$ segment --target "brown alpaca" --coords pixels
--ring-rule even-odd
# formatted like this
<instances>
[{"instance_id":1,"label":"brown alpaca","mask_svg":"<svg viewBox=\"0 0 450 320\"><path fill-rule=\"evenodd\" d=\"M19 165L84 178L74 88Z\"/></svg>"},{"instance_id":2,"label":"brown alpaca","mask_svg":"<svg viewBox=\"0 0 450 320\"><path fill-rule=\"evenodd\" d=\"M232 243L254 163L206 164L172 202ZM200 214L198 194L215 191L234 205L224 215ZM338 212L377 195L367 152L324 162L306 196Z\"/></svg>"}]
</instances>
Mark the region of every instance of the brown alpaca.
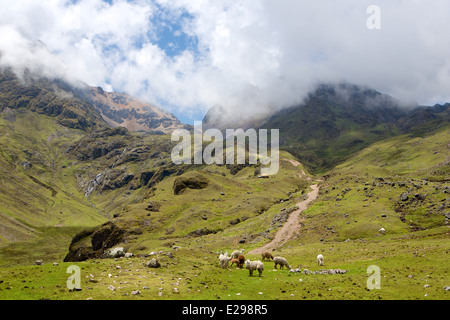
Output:
<instances>
[{"instance_id":1,"label":"brown alpaca","mask_svg":"<svg viewBox=\"0 0 450 320\"><path fill-rule=\"evenodd\" d=\"M238 259L233 259L232 258L230 267L234 266L232 265L235 264L236 264L237 267L241 267Z\"/></svg>"},{"instance_id":2,"label":"brown alpaca","mask_svg":"<svg viewBox=\"0 0 450 320\"><path fill-rule=\"evenodd\" d=\"M245 262L245 258L244 255L239 255L238 259L239 263L239 267L241 268L243 267Z\"/></svg>"},{"instance_id":3,"label":"brown alpaca","mask_svg":"<svg viewBox=\"0 0 450 320\"><path fill-rule=\"evenodd\" d=\"M270 252L266 251L262 253L262 260L273 260L273 256Z\"/></svg>"}]
</instances>

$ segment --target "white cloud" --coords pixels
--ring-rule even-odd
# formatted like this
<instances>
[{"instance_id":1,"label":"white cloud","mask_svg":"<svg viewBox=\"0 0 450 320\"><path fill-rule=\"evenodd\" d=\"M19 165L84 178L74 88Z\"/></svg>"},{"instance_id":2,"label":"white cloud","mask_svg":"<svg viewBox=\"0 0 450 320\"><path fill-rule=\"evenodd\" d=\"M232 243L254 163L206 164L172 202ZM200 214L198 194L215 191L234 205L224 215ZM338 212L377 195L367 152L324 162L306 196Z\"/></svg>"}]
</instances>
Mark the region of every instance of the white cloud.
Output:
<instances>
[{"instance_id":1,"label":"white cloud","mask_svg":"<svg viewBox=\"0 0 450 320\"><path fill-rule=\"evenodd\" d=\"M51 71L61 72L83 80L89 84L131 93L167 107L169 111L188 112L219 104L231 109L235 115L298 103L316 82L343 80L369 86L400 98L426 104L437 102L450 101L450 39L446 20L450 5L446 0L355 1L351 0L332 1L254 0L233 1L229 0L156 0L114 1L110 4L100 0L63 1L55 0L40 2L32 0L0 1L0 47L2 62L16 65L33 64ZM158 33L162 23L176 23L182 25L182 30L176 30L168 45L173 48L182 36L196 40L185 51L171 57L158 44L162 37ZM367 6L377 4L381 10L381 30L369 30L366 26ZM37 49L27 53L27 45L40 39L64 67L56 67L45 50Z\"/></svg>"}]
</instances>

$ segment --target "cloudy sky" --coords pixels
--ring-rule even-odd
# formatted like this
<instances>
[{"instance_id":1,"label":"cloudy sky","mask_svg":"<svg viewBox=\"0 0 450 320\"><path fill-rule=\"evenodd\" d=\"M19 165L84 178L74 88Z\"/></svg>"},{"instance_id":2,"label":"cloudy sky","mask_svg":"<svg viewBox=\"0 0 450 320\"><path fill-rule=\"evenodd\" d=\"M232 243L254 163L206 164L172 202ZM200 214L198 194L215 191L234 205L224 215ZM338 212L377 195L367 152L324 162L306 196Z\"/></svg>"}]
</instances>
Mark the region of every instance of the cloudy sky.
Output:
<instances>
[{"instance_id":1,"label":"cloudy sky","mask_svg":"<svg viewBox=\"0 0 450 320\"><path fill-rule=\"evenodd\" d=\"M126 92L156 104L175 114L186 123L201 120L207 108L218 104L238 115L287 106L300 102L307 92L318 82L345 81L368 86L401 99L424 104L431 104L450 101L450 29L449 25L450 1L446 0L369 0L276 0L43 0L0 0L0 64L32 68L47 76L64 76L109 90ZM376 5L380 10L379 20L374 19L373 11L367 10L370 5ZM380 29L368 29L368 19L370 25L378 21Z\"/></svg>"}]
</instances>

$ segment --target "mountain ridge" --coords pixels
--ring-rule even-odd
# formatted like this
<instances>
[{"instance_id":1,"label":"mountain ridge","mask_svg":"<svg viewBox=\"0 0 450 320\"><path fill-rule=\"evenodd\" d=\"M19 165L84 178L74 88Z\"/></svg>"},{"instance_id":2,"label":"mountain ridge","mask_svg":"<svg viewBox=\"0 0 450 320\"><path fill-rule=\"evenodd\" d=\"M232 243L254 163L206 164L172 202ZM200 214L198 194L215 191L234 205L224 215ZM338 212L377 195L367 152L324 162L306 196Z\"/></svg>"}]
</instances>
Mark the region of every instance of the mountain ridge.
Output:
<instances>
[{"instance_id":1,"label":"mountain ridge","mask_svg":"<svg viewBox=\"0 0 450 320\"><path fill-rule=\"evenodd\" d=\"M141 131L145 132L166 134L170 133L176 129L187 128L174 115L154 105L142 101L125 93L109 92L104 91L101 87L89 87L88 91L88 95L94 106L99 112L108 124L114 127L122 126L131 131Z\"/></svg>"},{"instance_id":2,"label":"mountain ridge","mask_svg":"<svg viewBox=\"0 0 450 320\"><path fill-rule=\"evenodd\" d=\"M52 79L34 74L26 69L20 77L10 68L0 68L0 110L7 108L26 108L32 111L51 116L56 118L58 122L67 127L76 129L89 130L96 127L124 127L131 131L139 131L157 134L167 134L178 128L190 128L183 124L172 114L152 104L144 102L126 93L106 92L100 87L91 87L85 84L74 85L60 78Z\"/></svg>"}]
</instances>

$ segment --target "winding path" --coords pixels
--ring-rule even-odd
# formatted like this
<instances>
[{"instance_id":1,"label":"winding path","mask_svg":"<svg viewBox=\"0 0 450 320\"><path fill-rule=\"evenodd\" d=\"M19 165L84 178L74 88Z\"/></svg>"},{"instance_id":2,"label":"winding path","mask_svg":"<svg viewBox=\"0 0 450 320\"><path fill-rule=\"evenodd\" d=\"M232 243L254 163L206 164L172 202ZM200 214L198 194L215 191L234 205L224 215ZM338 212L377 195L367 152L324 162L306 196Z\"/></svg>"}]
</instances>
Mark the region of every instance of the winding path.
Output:
<instances>
[{"instance_id":1,"label":"winding path","mask_svg":"<svg viewBox=\"0 0 450 320\"><path fill-rule=\"evenodd\" d=\"M260 254L265 251L271 251L280 247L285 244L289 240L291 240L300 229L299 216L302 211L306 210L310 202L314 201L318 196L319 192L319 188L318 183L310 186L313 189L307 195L307 199L296 204L296 206L299 208L290 214L288 219L284 225L277 232L274 237L272 241L259 248L256 248L248 252L250 254ZM293 160L289 160L295 167L301 164ZM300 176L306 175L305 174L302 169Z\"/></svg>"}]
</instances>

